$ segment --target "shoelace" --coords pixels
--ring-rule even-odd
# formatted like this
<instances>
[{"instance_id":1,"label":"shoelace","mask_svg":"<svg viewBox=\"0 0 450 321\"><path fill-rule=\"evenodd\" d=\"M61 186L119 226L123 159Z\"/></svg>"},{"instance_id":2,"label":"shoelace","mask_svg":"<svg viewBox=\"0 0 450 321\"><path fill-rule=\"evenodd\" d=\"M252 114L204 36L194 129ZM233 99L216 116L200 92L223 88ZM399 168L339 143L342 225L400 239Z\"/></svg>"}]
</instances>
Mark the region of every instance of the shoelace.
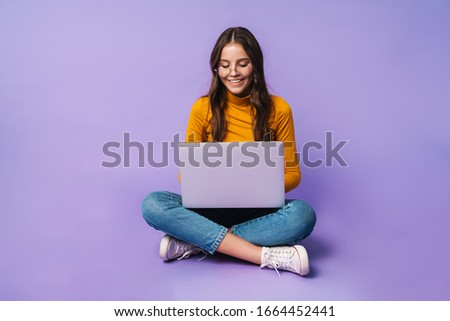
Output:
<instances>
[{"instance_id":1,"label":"shoelace","mask_svg":"<svg viewBox=\"0 0 450 321\"><path fill-rule=\"evenodd\" d=\"M291 249L290 249L288 250L275 251L273 250L268 253L265 253L269 256L264 260L266 261L261 264L261 268L266 267L271 267L275 270L279 277L280 276L281 276L278 270L278 268L291 271L293 270L296 271L296 270L291 258L295 254L293 250Z\"/></svg>"},{"instance_id":2,"label":"shoelace","mask_svg":"<svg viewBox=\"0 0 450 321\"><path fill-rule=\"evenodd\" d=\"M201 249L191 244L187 243L183 244L178 244L179 246L176 251L177 255L179 252L180 254L183 253L177 260L181 260L187 258L189 258L191 254L196 254L200 252L203 252L205 255L201 258L198 261L202 260L207 257L207 253L205 252Z\"/></svg>"},{"instance_id":3,"label":"shoelace","mask_svg":"<svg viewBox=\"0 0 450 321\"><path fill-rule=\"evenodd\" d=\"M182 254L183 255L179 257L178 260L184 259L189 257L194 251L192 249L187 251L186 251Z\"/></svg>"},{"instance_id":4,"label":"shoelace","mask_svg":"<svg viewBox=\"0 0 450 321\"><path fill-rule=\"evenodd\" d=\"M203 252L205 254L202 258L198 259L198 261L202 260L207 257L208 254L202 250L198 250L194 248L187 251L180 257L176 260L181 260L187 258L192 254L196 254L200 252Z\"/></svg>"}]
</instances>

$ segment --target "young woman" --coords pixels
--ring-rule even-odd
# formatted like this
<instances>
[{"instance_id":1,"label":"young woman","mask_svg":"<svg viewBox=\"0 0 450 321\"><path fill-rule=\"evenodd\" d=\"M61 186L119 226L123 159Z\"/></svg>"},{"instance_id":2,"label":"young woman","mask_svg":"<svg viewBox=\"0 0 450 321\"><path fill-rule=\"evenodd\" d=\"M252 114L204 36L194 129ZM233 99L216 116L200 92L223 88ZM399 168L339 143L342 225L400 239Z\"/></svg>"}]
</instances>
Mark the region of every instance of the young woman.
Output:
<instances>
[{"instance_id":1,"label":"young woman","mask_svg":"<svg viewBox=\"0 0 450 321\"><path fill-rule=\"evenodd\" d=\"M307 253L304 247L296 244L311 233L316 221L315 213L309 205L299 200L287 200L285 206L277 210L271 209L206 209L192 210L183 208L180 195L172 192L151 192L144 200L142 207L144 218L150 226L166 233L160 244L160 255L163 260L183 259L200 252L212 254L218 252L276 270L286 270L302 275L309 274L309 262ZM212 80L208 95L201 98L193 105L187 127L186 140L192 142L219 141L225 142L236 141L252 141L273 140L285 142L285 192L290 191L300 183L301 176L296 153L293 118L289 105L280 97L269 95L265 81L262 51L256 39L248 29L240 27L226 29L219 37L211 54L210 65L212 73Z\"/></svg>"}]
</instances>

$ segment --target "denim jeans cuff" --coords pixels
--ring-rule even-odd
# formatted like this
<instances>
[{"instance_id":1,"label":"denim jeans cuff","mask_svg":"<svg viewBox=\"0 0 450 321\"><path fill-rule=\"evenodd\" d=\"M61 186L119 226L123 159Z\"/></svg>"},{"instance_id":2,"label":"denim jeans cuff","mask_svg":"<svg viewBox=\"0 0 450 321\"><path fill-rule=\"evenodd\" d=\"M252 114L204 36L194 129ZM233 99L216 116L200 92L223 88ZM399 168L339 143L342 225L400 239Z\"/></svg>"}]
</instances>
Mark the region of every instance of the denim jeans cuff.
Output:
<instances>
[{"instance_id":1,"label":"denim jeans cuff","mask_svg":"<svg viewBox=\"0 0 450 321\"><path fill-rule=\"evenodd\" d=\"M223 226L219 234L213 244L208 251L210 254L214 254L217 249L217 248L220 244L227 233L228 231L228 229L224 227Z\"/></svg>"}]
</instances>

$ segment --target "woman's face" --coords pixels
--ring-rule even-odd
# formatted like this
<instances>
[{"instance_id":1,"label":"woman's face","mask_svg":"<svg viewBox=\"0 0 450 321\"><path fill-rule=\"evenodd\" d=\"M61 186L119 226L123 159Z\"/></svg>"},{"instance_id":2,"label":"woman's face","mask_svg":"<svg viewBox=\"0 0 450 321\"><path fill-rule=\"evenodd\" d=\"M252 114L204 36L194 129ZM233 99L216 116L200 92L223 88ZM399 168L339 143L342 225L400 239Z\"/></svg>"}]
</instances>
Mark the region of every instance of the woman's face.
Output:
<instances>
[{"instance_id":1,"label":"woman's face","mask_svg":"<svg viewBox=\"0 0 450 321\"><path fill-rule=\"evenodd\" d=\"M252 74L253 70L251 62L246 52L241 44L231 42L233 43L226 44L222 50L217 72L222 82L229 91L235 95L242 97L247 95L250 93L252 78Z\"/></svg>"}]
</instances>

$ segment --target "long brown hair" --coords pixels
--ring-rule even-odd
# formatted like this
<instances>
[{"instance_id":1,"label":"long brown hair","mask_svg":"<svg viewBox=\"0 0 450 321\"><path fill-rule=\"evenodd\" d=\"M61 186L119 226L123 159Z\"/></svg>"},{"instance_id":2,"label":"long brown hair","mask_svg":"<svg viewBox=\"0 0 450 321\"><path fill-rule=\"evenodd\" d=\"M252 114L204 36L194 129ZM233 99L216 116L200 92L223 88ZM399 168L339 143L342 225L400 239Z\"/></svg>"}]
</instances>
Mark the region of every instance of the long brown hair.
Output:
<instances>
[{"instance_id":1,"label":"long brown hair","mask_svg":"<svg viewBox=\"0 0 450 321\"><path fill-rule=\"evenodd\" d=\"M250 96L250 103L253 109L254 118L253 123L253 132L255 141L267 140L271 140L271 135L269 125L269 120L272 114L273 106L267 87L264 74L263 59L262 51L254 35L247 29L243 27L233 27L227 29L219 36L211 54L210 63L210 67L213 75L210 88L208 94L210 101L212 116L211 121L212 135L213 141L223 141L227 128L226 120L224 115L227 103L226 89L219 77L217 71L223 47L232 42L241 44L249 57L253 67Z\"/></svg>"}]
</instances>

